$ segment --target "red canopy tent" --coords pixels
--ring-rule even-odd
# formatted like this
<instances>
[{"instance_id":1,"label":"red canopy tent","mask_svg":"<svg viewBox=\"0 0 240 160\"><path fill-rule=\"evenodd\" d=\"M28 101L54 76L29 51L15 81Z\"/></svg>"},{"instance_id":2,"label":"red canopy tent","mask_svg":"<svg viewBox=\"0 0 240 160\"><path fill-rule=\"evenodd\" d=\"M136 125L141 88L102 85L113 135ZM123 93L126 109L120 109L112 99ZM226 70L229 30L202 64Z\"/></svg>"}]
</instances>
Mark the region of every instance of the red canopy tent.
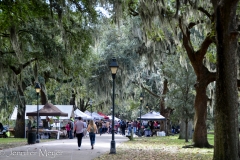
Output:
<instances>
[{"instance_id":1,"label":"red canopy tent","mask_svg":"<svg viewBox=\"0 0 240 160\"><path fill-rule=\"evenodd\" d=\"M97 113L105 118L103 119L109 119L109 117L101 112L99 112Z\"/></svg>"}]
</instances>

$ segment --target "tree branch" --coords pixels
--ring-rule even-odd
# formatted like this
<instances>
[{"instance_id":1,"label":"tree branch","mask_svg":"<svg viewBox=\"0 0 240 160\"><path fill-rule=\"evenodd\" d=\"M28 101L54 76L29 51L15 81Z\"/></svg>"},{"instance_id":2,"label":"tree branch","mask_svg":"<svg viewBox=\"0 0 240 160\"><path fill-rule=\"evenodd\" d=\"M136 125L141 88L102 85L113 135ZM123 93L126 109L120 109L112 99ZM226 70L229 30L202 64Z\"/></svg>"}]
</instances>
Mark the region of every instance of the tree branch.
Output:
<instances>
[{"instance_id":1,"label":"tree branch","mask_svg":"<svg viewBox=\"0 0 240 160\"><path fill-rule=\"evenodd\" d=\"M197 9L203 13L211 20L213 20L213 16L206 10L202 7L198 7ZM195 5L196 7L195 3L194 5L192 1L188 1L191 6L195 8L196 8Z\"/></svg>"},{"instance_id":2,"label":"tree branch","mask_svg":"<svg viewBox=\"0 0 240 160\"><path fill-rule=\"evenodd\" d=\"M44 72L44 76L46 80L50 78L55 80L60 83L67 83L72 81L73 79L72 78L68 79L61 79L58 77L56 77L50 74L52 73L49 72Z\"/></svg>"},{"instance_id":3,"label":"tree branch","mask_svg":"<svg viewBox=\"0 0 240 160\"><path fill-rule=\"evenodd\" d=\"M152 95L157 98L160 98L160 96L154 93L150 90L147 88L142 85L144 84L141 84L141 87L146 90Z\"/></svg>"},{"instance_id":4,"label":"tree branch","mask_svg":"<svg viewBox=\"0 0 240 160\"><path fill-rule=\"evenodd\" d=\"M217 77L216 72L209 72L209 78L208 79L209 83L216 81L216 75Z\"/></svg>"},{"instance_id":5,"label":"tree branch","mask_svg":"<svg viewBox=\"0 0 240 160\"><path fill-rule=\"evenodd\" d=\"M195 53L198 53L196 54L197 58L198 59L202 61L208 49L208 48L213 41L212 40L211 34L209 32L208 34L202 43L199 50Z\"/></svg>"},{"instance_id":6,"label":"tree branch","mask_svg":"<svg viewBox=\"0 0 240 160\"><path fill-rule=\"evenodd\" d=\"M10 37L10 34L4 33L0 33L0 36L3 37Z\"/></svg>"},{"instance_id":7,"label":"tree branch","mask_svg":"<svg viewBox=\"0 0 240 160\"><path fill-rule=\"evenodd\" d=\"M10 68L16 75L20 74L23 69L29 65L31 65L29 64L37 59L35 58L31 60L23 64L22 64L17 68L14 66L10 66Z\"/></svg>"},{"instance_id":8,"label":"tree branch","mask_svg":"<svg viewBox=\"0 0 240 160\"><path fill-rule=\"evenodd\" d=\"M198 10L202 12L203 12L211 21L213 17L208 11L201 7L198 7Z\"/></svg>"},{"instance_id":9,"label":"tree branch","mask_svg":"<svg viewBox=\"0 0 240 160\"><path fill-rule=\"evenodd\" d=\"M188 28L189 29L193 28L195 25L202 23L204 23L204 21L202 19L201 21L193 22L189 23Z\"/></svg>"},{"instance_id":10,"label":"tree branch","mask_svg":"<svg viewBox=\"0 0 240 160\"><path fill-rule=\"evenodd\" d=\"M183 26L182 21L181 17L180 19L179 17L179 26L182 32L183 36L183 44L185 48L189 58L192 63L196 60L195 57L195 52L191 43L190 38L190 32L188 28Z\"/></svg>"},{"instance_id":11,"label":"tree branch","mask_svg":"<svg viewBox=\"0 0 240 160\"><path fill-rule=\"evenodd\" d=\"M14 51L8 52L6 52L0 51L0 55L2 56L6 54L15 54L15 52Z\"/></svg>"},{"instance_id":12,"label":"tree branch","mask_svg":"<svg viewBox=\"0 0 240 160\"><path fill-rule=\"evenodd\" d=\"M134 6L134 2L131 0L128 4L129 10L131 15L134 16L138 16L139 14L139 13L135 11L132 7L133 4Z\"/></svg>"}]
</instances>

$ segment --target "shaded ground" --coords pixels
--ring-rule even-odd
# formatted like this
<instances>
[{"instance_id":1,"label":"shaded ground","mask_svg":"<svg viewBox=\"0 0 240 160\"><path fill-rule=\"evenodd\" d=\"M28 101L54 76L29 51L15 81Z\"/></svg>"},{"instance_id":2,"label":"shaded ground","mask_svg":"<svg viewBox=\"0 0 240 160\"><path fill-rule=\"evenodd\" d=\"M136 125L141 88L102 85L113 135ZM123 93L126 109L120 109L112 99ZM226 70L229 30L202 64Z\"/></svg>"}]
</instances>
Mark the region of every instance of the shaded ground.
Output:
<instances>
[{"instance_id":1,"label":"shaded ground","mask_svg":"<svg viewBox=\"0 0 240 160\"><path fill-rule=\"evenodd\" d=\"M84 159L91 159L94 157L98 157L93 160L96 160L149 160L196 160L211 160L213 157L213 149L186 148L181 148L186 145L190 145L192 142L187 143L183 140L178 140L178 135L174 136L160 137L135 137L133 141L128 141L121 143L115 142L119 144L116 149L117 154L109 154L109 149L110 145L111 135L106 135L98 136L97 134L97 141L96 148L94 151L89 148L89 138L83 138L83 152L79 152L76 149L75 151L76 139L71 140L59 141L54 141L58 143L56 144L49 143L39 146L45 148L53 146L56 146L52 148L61 150L64 154L57 158L68 159L67 156L74 156L71 158L77 158L81 155L82 159L85 153ZM0 151L7 148L13 148L19 146L27 146L27 139L11 138L0 138ZM208 140L210 144L213 144L213 135L208 135ZM63 149L64 147L60 143L67 145L69 150ZM41 142L49 141L49 139L46 140L41 140ZM52 141L57 139L50 139ZM104 147L108 149L103 149Z\"/></svg>"},{"instance_id":2,"label":"shaded ground","mask_svg":"<svg viewBox=\"0 0 240 160\"><path fill-rule=\"evenodd\" d=\"M212 160L213 156L213 149L209 149L189 148L182 148L183 146L192 144L190 143L192 142L186 143L185 144L184 140L180 140L179 141L178 136L169 136L165 137L149 137L135 138L134 141L129 141L122 144L118 146L116 150L117 154L111 154L107 153L95 159L96 160L110 160L108 159L115 160L140 160L138 159L145 160L184 160ZM212 144L213 138L208 141Z\"/></svg>"},{"instance_id":3,"label":"shaded ground","mask_svg":"<svg viewBox=\"0 0 240 160\"><path fill-rule=\"evenodd\" d=\"M28 139L20 138L0 138L0 150L11 148L14 148L15 147L28 145L27 140ZM45 142L54 140L56 139L43 139L45 140L41 140L41 142Z\"/></svg>"}]
</instances>

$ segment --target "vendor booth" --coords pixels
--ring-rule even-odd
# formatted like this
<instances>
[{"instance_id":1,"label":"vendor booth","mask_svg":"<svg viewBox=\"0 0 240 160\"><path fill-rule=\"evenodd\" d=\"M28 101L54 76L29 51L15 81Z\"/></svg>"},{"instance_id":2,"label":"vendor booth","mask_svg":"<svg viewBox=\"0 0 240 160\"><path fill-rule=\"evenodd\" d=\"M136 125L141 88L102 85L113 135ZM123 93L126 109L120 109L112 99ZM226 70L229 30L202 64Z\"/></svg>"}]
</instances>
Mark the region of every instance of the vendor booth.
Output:
<instances>
[{"instance_id":1,"label":"vendor booth","mask_svg":"<svg viewBox=\"0 0 240 160\"><path fill-rule=\"evenodd\" d=\"M109 119L109 117L101 112L99 112L97 113L105 118L103 119Z\"/></svg>"},{"instance_id":2,"label":"vendor booth","mask_svg":"<svg viewBox=\"0 0 240 160\"><path fill-rule=\"evenodd\" d=\"M153 121L166 120L166 118L161 115L159 114L161 113L153 112L155 111L151 112L145 114L140 117L142 118L138 117L137 120L149 120Z\"/></svg>"},{"instance_id":3,"label":"vendor booth","mask_svg":"<svg viewBox=\"0 0 240 160\"><path fill-rule=\"evenodd\" d=\"M32 112L28 112L27 111L26 116L45 116L50 117L48 116L64 117L68 117L68 113L63 112L57 107L51 103L46 103L40 110ZM58 130L54 130L44 129L39 130L40 139L41 138L49 138L50 135L51 137L51 133L55 134L57 139L61 138L60 137L60 133L61 134L64 132L60 131L60 127L59 126ZM27 132L31 131L33 130L29 130Z\"/></svg>"},{"instance_id":4,"label":"vendor booth","mask_svg":"<svg viewBox=\"0 0 240 160\"><path fill-rule=\"evenodd\" d=\"M78 109L77 108L74 112L75 118L80 117L82 117L83 120L90 120L94 119L90 116L86 114Z\"/></svg>"},{"instance_id":5,"label":"vendor booth","mask_svg":"<svg viewBox=\"0 0 240 160\"><path fill-rule=\"evenodd\" d=\"M66 135L66 131L64 128L66 127L64 127L69 120L72 115L73 118L73 105L54 105L50 103L47 103L44 105L39 105L39 133L46 133L46 132L50 133L54 133L55 135L59 135L64 137ZM27 123L28 125L29 120L34 121L36 121L37 113L37 105L26 105L25 115L26 125L25 129L26 133L25 137L27 137L27 132L28 128ZM17 120L18 106L15 106L15 107L12 114L10 118L12 120ZM43 125L42 121L47 121L45 120L50 119L49 123L51 130L47 129L49 128L44 128ZM10 128L10 130L13 137L15 132L13 128ZM59 136L56 136L56 138L59 138Z\"/></svg>"},{"instance_id":6,"label":"vendor booth","mask_svg":"<svg viewBox=\"0 0 240 160\"><path fill-rule=\"evenodd\" d=\"M166 118L161 115L160 114L160 113L152 111L152 112L147 113L141 116L141 118L139 117L138 116L137 120L146 121L157 121L164 120L165 122ZM151 130L146 128L144 128L144 134L145 136L149 136L152 135Z\"/></svg>"}]
</instances>

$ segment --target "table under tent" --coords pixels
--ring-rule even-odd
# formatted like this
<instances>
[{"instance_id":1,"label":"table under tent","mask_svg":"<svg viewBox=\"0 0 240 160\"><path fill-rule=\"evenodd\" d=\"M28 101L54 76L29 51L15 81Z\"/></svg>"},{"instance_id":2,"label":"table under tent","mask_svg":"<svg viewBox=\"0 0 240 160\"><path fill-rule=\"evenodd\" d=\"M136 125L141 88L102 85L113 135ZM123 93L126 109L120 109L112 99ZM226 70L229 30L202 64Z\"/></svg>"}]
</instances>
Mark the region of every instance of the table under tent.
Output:
<instances>
[{"instance_id":1,"label":"table under tent","mask_svg":"<svg viewBox=\"0 0 240 160\"><path fill-rule=\"evenodd\" d=\"M150 112L149 112L141 116L141 118L139 117L138 116L137 120L144 121L165 121L166 124L166 118L162 116L159 112L152 111ZM143 127L141 127L141 133L140 131L141 135L145 134L143 135L148 136L152 135L152 134L151 130ZM155 128L155 131L158 137L159 136L165 136L165 132L164 131L160 132L160 130L156 130Z\"/></svg>"}]
</instances>

